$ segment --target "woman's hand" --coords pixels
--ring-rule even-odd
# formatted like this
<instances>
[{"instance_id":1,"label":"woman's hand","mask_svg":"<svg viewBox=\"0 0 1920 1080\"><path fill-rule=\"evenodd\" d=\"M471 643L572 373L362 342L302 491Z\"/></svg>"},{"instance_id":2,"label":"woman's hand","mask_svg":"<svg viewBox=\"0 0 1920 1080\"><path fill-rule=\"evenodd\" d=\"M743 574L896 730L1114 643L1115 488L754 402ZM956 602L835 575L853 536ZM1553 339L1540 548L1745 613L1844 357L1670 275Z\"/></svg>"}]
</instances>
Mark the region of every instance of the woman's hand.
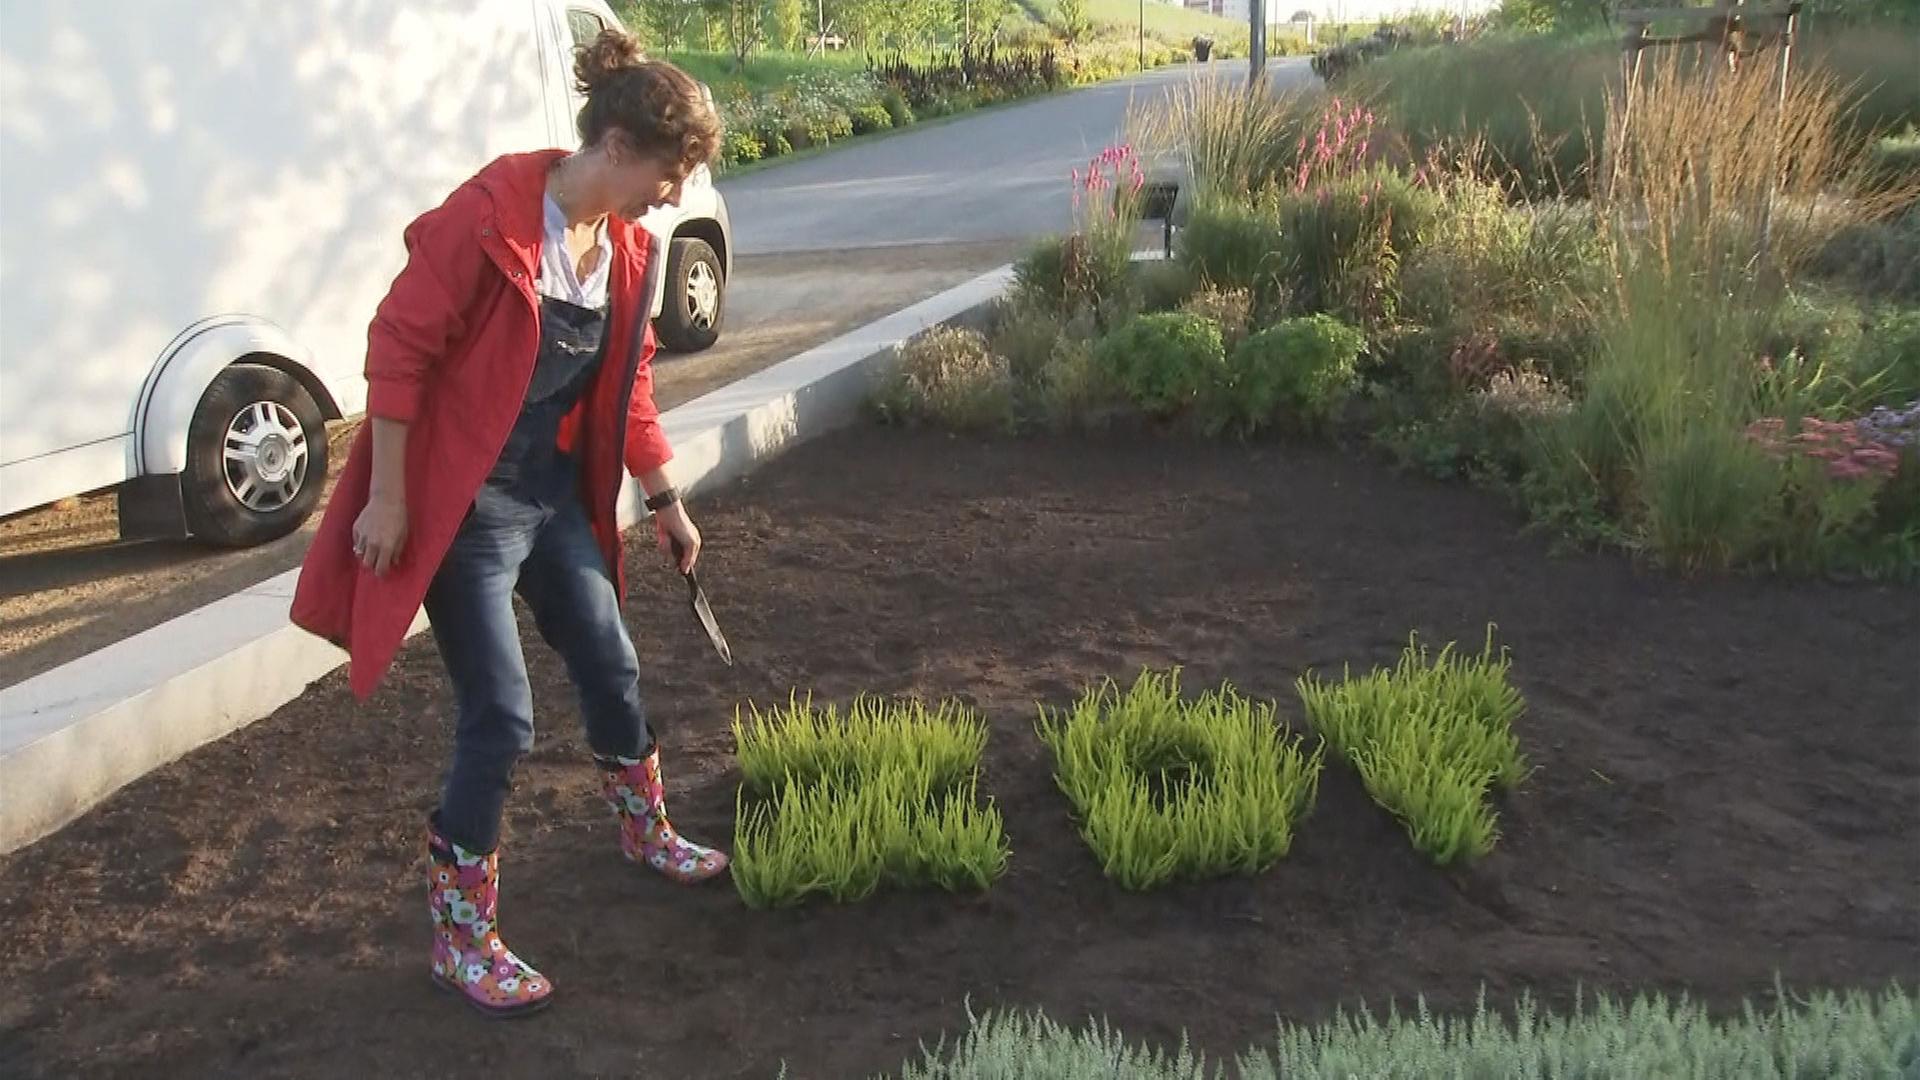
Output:
<instances>
[{"instance_id":1,"label":"woman's hand","mask_svg":"<svg viewBox=\"0 0 1920 1080\"><path fill-rule=\"evenodd\" d=\"M398 562L404 551L408 535L407 509L403 501L375 496L368 503L354 523L352 535L354 554L365 567L382 577Z\"/></svg>"},{"instance_id":2,"label":"woman's hand","mask_svg":"<svg viewBox=\"0 0 1920 1080\"><path fill-rule=\"evenodd\" d=\"M684 574L692 572L699 556L702 542L701 534L689 517L683 503L677 501L656 512L656 528L661 548Z\"/></svg>"}]
</instances>

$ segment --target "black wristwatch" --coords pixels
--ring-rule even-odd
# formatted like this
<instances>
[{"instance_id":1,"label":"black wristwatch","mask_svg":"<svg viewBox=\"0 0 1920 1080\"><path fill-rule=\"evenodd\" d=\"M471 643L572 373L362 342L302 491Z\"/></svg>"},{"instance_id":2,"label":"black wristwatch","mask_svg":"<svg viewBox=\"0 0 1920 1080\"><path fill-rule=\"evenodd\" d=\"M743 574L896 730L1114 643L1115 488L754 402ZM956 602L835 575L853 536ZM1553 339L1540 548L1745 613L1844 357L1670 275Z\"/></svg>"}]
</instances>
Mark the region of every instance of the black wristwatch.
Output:
<instances>
[{"instance_id":1,"label":"black wristwatch","mask_svg":"<svg viewBox=\"0 0 1920 1080\"><path fill-rule=\"evenodd\" d=\"M656 512L677 502L681 496L675 487L669 486L660 492L648 497L643 504L649 512Z\"/></svg>"}]
</instances>

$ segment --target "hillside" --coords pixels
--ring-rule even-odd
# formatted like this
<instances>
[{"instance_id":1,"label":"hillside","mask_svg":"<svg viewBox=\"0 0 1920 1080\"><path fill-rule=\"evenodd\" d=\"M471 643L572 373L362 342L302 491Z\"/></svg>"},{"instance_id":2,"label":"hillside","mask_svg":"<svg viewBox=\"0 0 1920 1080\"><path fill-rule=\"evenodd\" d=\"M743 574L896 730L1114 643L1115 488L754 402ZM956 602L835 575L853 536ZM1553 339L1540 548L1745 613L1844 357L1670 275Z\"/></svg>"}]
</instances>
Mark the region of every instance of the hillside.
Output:
<instances>
[{"instance_id":1,"label":"hillside","mask_svg":"<svg viewBox=\"0 0 1920 1080\"><path fill-rule=\"evenodd\" d=\"M1144 5L1148 32L1170 40L1186 39L1202 33L1218 37L1237 32L1244 34L1248 28L1241 22L1151 0ZM1088 0L1088 9L1094 21L1126 28L1137 27L1140 16L1140 0ZM1053 16L1056 0L1018 0L1018 4L1038 21L1049 21Z\"/></svg>"}]
</instances>

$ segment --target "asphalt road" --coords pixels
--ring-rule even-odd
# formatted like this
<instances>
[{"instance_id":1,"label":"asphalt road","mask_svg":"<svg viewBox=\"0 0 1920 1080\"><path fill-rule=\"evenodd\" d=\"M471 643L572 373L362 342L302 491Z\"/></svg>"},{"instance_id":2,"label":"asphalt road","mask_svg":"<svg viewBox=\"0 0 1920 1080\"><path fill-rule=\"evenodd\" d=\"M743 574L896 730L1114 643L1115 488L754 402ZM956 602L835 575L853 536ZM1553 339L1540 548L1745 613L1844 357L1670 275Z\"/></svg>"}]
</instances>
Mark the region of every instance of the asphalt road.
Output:
<instances>
[{"instance_id":1,"label":"asphalt road","mask_svg":"<svg viewBox=\"0 0 1920 1080\"><path fill-rule=\"evenodd\" d=\"M738 245L722 340L705 354L659 357L657 384L662 407L670 407L1014 259L1031 238L1067 229L1071 222L1070 171L1122 137L1129 106L1157 99L1199 70L1244 79L1245 65L1217 64L1206 70L1182 67L915 128L723 180ZM111 494L0 521L0 685L9 685L297 565L308 543L306 532L248 552L215 551L189 544L120 542ZM1311 78L1304 60L1286 60L1270 69L1274 82L1302 82Z\"/></svg>"},{"instance_id":2,"label":"asphalt road","mask_svg":"<svg viewBox=\"0 0 1920 1080\"><path fill-rule=\"evenodd\" d=\"M846 248L984 241L1064 231L1071 223L1070 172L1121 138L1130 106L1152 104L1197 74L1244 79L1247 65L1240 61L1201 68L1180 66L1067 94L996 109L952 123L935 124L720 184L729 201L741 253L768 254ZM1313 78L1304 57L1271 63L1268 77L1277 84L1300 84Z\"/></svg>"}]
</instances>

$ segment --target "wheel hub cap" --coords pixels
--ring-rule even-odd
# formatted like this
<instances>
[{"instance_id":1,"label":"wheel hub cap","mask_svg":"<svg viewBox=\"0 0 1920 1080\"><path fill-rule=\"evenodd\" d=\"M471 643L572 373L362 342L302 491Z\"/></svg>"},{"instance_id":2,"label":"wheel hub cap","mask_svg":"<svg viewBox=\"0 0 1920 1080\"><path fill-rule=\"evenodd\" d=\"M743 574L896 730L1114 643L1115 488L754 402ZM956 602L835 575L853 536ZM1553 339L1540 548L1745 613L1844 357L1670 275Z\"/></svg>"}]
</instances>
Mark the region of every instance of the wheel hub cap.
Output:
<instances>
[{"instance_id":1,"label":"wheel hub cap","mask_svg":"<svg viewBox=\"0 0 1920 1080\"><path fill-rule=\"evenodd\" d=\"M283 405L276 402L257 402L239 411L228 425L224 450L224 469L229 490L242 505L256 512L271 512L289 505L304 486L309 458L308 440L298 418Z\"/></svg>"},{"instance_id":2,"label":"wheel hub cap","mask_svg":"<svg viewBox=\"0 0 1920 1080\"><path fill-rule=\"evenodd\" d=\"M687 292L688 311L693 323L703 329L711 328L719 306L719 284L717 276L710 265L704 262L696 262L689 270Z\"/></svg>"}]
</instances>

